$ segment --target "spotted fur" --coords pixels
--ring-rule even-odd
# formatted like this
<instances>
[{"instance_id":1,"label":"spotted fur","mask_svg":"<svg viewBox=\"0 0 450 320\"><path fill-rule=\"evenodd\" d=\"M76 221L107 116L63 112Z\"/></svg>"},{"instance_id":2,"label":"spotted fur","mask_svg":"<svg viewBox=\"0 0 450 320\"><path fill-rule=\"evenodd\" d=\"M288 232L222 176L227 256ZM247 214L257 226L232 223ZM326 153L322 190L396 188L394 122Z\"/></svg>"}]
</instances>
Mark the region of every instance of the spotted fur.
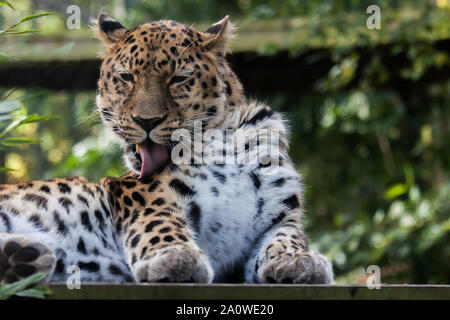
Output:
<instances>
[{"instance_id":1,"label":"spotted fur","mask_svg":"<svg viewBox=\"0 0 450 320\"><path fill-rule=\"evenodd\" d=\"M67 267L74 264L81 269L83 281L194 282L246 281L260 283L330 283L333 277L331 263L322 255L308 250L307 240L302 230L302 182L288 156L288 132L281 115L263 104L246 100L240 83L225 59L233 27L226 17L203 32L174 21L157 21L128 29L102 13L94 27L105 48L98 86L97 106L104 122L122 141L125 161L130 169L129 173L117 179L105 178L98 183L89 183L83 178L66 178L0 187L0 277L9 280L39 270L47 273L52 280L65 280L68 276ZM222 132L234 130L223 139L236 138L243 133L253 141L237 152L216 140L201 140L203 150L216 149L232 155L232 163L222 164L214 156L211 163L170 163L150 178L141 180L137 178L141 165L135 146L147 139L168 146L174 154L182 145L171 141L172 134L179 128L192 132L195 120L202 120L203 129L214 128ZM276 145L262 133L263 129L277 129L281 140ZM28 273L17 267L24 250L30 254ZM261 153L265 148L277 148L275 158L268 162ZM250 160L243 165L239 160L244 157Z\"/></svg>"}]
</instances>

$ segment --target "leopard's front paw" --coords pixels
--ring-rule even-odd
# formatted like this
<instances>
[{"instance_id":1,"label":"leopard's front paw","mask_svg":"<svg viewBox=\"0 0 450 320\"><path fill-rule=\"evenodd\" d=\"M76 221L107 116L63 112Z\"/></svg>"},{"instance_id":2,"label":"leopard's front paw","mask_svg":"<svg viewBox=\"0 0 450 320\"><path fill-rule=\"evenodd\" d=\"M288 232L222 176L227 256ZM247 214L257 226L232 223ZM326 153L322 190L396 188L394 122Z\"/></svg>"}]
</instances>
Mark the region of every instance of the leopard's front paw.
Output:
<instances>
[{"instance_id":1,"label":"leopard's front paw","mask_svg":"<svg viewBox=\"0 0 450 320\"><path fill-rule=\"evenodd\" d=\"M293 256L283 255L276 259L270 259L259 268L258 273L259 282L264 283L293 283L326 284L333 282L333 273L332 266L328 258L317 252L310 252L308 253L298 253Z\"/></svg>"},{"instance_id":2,"label":"leopard's front paw","mask_svg":"<svg viewBox=\"0 0 450 320\"><path fill-rule=\"evenodd\" d=\"M137 282L168 282L201 283L211 283L213 276L213 271L208 258L201 250L195 247L183 245L175 245L175 246L158 250L154 255L147 259L138 262L135 266L135 277Z\"/></svg>"}]
</instances>

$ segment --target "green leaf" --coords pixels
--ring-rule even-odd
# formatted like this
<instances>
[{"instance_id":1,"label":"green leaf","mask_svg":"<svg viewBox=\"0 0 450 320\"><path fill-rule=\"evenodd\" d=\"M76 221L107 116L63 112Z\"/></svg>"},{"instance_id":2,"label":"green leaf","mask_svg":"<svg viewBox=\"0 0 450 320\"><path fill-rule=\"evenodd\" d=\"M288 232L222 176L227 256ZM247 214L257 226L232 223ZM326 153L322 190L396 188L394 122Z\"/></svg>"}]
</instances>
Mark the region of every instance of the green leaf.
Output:
<instances>
[{"instance_id":1,"label":"green leaf","mask_svg":"<svg viewBox=\"0 0 450 320\"><path fill-rule=\"evenodd\" d=\"M395 198L408 192L408 185L406 184L398 183L400 184L396 184L387 189L384 194L385 199L390 200Z\"/></svg>"},{"instance_id":2,"label":"green leaf","mask_svg":"<svg viewBox=\"0 0 450 320\"><path fill-rule=\"evenodd\" d=\"M60 118L59 116L52 116L48 115L44 116L40 116L36 114L35 114L28 116L22 120L22 124L27 124L31 123L48 121L48 120Z\"/></svg>"},{"instance_id":3,"label":"green leaf","mask_svg":"<svg viewBox=\"0 0 450 320\"><path fill-rule=\"evenodd\" d=\"M0 172L6 172L4 173L13 172L18 171L15 169L5 167L4 168L0 168Z\"/></svg>"},{"instance_id":4,"label":"green leaf","mask_svg":"<svg viewBox=\"0 0 450 320\"><path fill-rule=\"evenodd\" d=\"M37 286L37 287L30 289L23 290L16 293L16 296L32 298L40 299L44 299L46 297L44 296L52 293L52 292L49 288L42 286Z\"/></svg>"},{"instance_id":5,"label":"green leaf","mask_svg":"<svg viewBox=\"0 0 450 320\"><path fill-rule=\"evenodd\" d=\"M2 138L11 132L18 127L24 124L28 124L30 123L47 121L47 120L55 118L60 118L57 116L40 116L36 114L32 114L34 115L27 116L23 116L10 123L0 134L0 139Z\"/></svg>"},{"instance_id":6,"label":"green leaf","mask_svg":"<svg viewBox=\"0 0 450 320\"><path fill-rule=\"evenodd\" d=\"M36 139L24 137L9 137L4 139L0 142L0 143L5 146L14 146L32 144L36 143L39 141Z\"/></svg>"},{"instance_id":7,"label":"green leaf","mask_svg":"<svg viewBox=\"0 0 450 320\"><path fill-rule=\"evenodd\" d=\"M26 118L25 117L21 117L21 118L15 120L8 125L0 134L0 139L7 135L8 134L21 125L22 121Z\"/></svg>"},{"instance_id":8,"label":"green leaf","mask_svg":"<svg viewBox=\"0 0 450 320\"><path fill-rule=\"evenodd\" d=\"M38 32L38 30L32 29L28 30L11 30L4 33L6 35L18 35L22 34L33 33Z\"/></svg>"},{"instance_id":9,"label":"green leaf","mask_svg":"<svg viewBox=\"0 0 450 320\"><path fill-rule=\"evenodd\" d=\"M24 17L16 24L20 24L26 21L27 21L39 18L45 16L53 14L49 12L43 12L45 13L40 13Z\"/></svg>"},{"instance_id":10,"label":"green leaf","mask_svg":"<svg viewBox=\"0 0 450 320\"><path fill-rule=\"evenodd\" d=\"M2 0L1 2L0 0L0 5L5 5L12 9L12 10L16 10L15 9L9 2L10 1L5 0Z\"/></svg>"},{"instance_id":11,"label":"green leaf","mask_svg":"<svg viewBox=\"0 0 450 320\"><path fill-rule=\"evenodd\" d=\"M0 286L0 300L4 300L9 298L12 296L20 294L20 292L29 290L28 287L41 281L45 279L46 275L45 273L37 273L20 281L15 282L11 284ZM40 285L34 289L38 290L42 290Z\"/></svg>"}]
</instances>

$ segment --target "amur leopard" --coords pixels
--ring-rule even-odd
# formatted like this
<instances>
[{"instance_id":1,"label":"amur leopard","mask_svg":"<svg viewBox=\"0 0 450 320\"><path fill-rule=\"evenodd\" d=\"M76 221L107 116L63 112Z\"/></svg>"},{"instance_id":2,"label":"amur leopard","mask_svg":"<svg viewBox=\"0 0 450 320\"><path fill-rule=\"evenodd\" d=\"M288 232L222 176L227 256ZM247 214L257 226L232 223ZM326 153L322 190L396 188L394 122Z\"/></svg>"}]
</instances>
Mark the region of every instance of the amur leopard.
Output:
<instances>
[{"instance_id":1,"label":"amur leopard","mask_svg":"<svg viewBox=\"0 0 450 320\"><path fill-rule=\"evenodd\" d=\"M252 283L330 283L333 279L332 266L328 259L319 253L309 251L306 237L302 229L302 182L288 155L288 129L281 115L266 105L246 100L241 84L226 61L228 42L233 35L233 26L226 17L202 32L183 24L167 20L148 23L129 29L102 13L93 26L104 48L96 102L103 121L119 138L123 146L125 162L131 171L120 178L103 178L99 183L91 183L80 176L0 186L0 279L9 282L43 271L51 281L64 281L70 276L69 267L76 266L81 272L81 281L128 282L229 282L244 281ZM237 150L226 142L243 136L247 138L243 149ZM181 130L194 137L192 141L174 140L173 135ZM174 161L175 155L184 159L194 143L199 144L202 151L195 150L187 156L188 161ZM195 160L211 148L215 150L207 163ZM223 140L206 137L210 128L223 135ZM270 130L278 134L276 143L265 132ZM217 160L225 153L232 159L224 163ZM201 131L194 132L199 122Z\"/></svg>"}]
</instances>

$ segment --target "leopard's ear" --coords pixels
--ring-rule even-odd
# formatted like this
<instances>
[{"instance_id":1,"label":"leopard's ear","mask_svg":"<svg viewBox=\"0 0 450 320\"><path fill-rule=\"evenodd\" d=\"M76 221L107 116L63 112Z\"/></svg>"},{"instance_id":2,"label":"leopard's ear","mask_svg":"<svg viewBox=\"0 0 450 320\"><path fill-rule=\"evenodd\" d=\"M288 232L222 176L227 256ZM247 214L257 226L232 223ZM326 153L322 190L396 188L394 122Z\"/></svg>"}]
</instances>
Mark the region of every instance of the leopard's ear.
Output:
<instances>
[{"instance_id":1,"label":"leopard's ear","mask_svg":"<svg viewBox=\"0 0 450 320\"><path fill-rule=\"evenodd\" d=\"M213 24L203 33L204 39L203 46L208 50L215 50L222 53L229 51L228 42L234 37L234 33L235 27L229 20L229 16L227 15L221 20Z\"/></svg>"},{"instance_id":2,"label":"leopard's ear","mask_svg":"<svg viewBox=\"0 0 450 320\"><path fill-rule=\"evenodd\" d=\"M97 35L97 36L103 43L107 47L116 42L124 35L127 30L121 23L117 21L103 13L101 13L96 20L91 21L92 28Z\"/></svg>"}]
</instances>

